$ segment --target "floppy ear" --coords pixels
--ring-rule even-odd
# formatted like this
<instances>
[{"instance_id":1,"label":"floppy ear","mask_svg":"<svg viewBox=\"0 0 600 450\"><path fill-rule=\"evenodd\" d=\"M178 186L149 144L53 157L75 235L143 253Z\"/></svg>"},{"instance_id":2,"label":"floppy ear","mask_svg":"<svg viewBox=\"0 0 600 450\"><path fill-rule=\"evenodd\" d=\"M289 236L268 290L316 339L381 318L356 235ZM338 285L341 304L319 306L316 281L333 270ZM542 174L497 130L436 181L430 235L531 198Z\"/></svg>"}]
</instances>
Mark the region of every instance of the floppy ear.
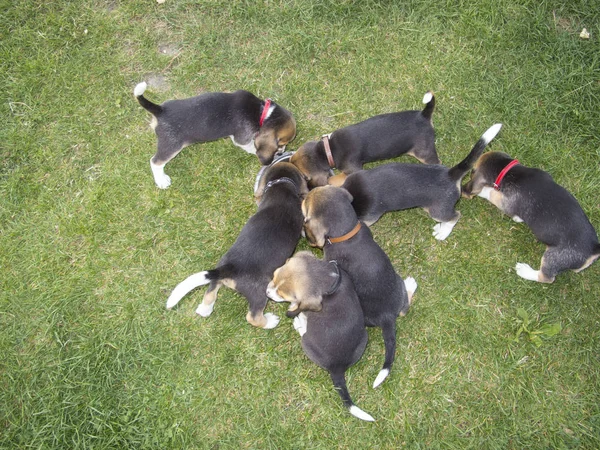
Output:
<instances>
[{"instance_id":1,"label":"floppy ear","mask_svg":"<svg viewBox=\"0 0 600 450\"><path fill-rule=\"evenodd\" d=\"M260 132L258 136L254 139L254 144L256 148L256 153L262 165L270 164L272 161L274 156L278 149L277 145L277 141L273 129L268 129Z\"/></svg>"}]
</instances>

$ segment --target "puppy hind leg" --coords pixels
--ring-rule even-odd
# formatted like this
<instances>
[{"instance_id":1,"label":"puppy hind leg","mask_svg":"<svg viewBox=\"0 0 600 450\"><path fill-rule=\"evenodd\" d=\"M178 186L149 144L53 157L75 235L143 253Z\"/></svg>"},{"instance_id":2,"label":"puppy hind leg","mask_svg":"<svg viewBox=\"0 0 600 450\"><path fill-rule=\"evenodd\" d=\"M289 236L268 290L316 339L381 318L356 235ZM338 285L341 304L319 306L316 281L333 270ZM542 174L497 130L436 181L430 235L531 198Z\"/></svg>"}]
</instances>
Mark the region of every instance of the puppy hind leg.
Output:
<instances>
[{"instance_id":1,"label":"puppy hind leg","mask_svg":"<svg viewBox=\"0 0 600 450\"><path fill-rule=\"evenodd\" d=\"M162 137L159 134L156 153L150 160L150 165L155 182L158 188L165 189L171 185L171 179L164 171L165 165L179 153L180 153L184 146L181 142L174 142L170 139Z\"/></svg>"},{"instance_id":2,"label":"puppy hind leg","mask_svg":"<svg viewBox=\"0 0 600 450\"><path fill-rule=\"evenodd\" d=\"M353 402L348 392L345 378L345 374L342 370L342 372L330 372L330 376L332 380L334 386L341 398L344 404L349 410L352 415L362 420L367 421L376 421L372 416L356 406Z\"/></svg>"},{"instance_id":3,"label":"puppy hind leg","mask_svg":"<svg viewBox=\"0 0 600 450\"><path fill-rule=\"evenodd\" d=\"M210 316L213 312L219 289L223 286L222 282L216 280L212 280L210 284L208 289L204 296L202 303L196 308L196 313L202 317L206 317Z\"/></svg>"},{"instance_id":4,"label":"puppy hind leg","mask_svg":"<svg viewBox=\"0 0 600 450\"><path fill-rule=\"evenodd\" d=\"M270 313L263 313L268 300L265 293L267 291L261 293L254 289L251 293L246 293L240 290L239 292L243 294L248 300L250 307L245 319L253 326L266 329L271 329L276 327L281 319L277 315Z\"/></svg>"},{"instance_id":5,"label":"puppy hind leg","mask_svg":"<svg viewBox=\"0 0 600 450\"><path fill-rule=\"evenodd\" d=\"M373 384L373 388L378 387L388 376L395 358L396 342L396 330L395 321L392 321L381 325L385 349L385 358L383 366L376 378Z\"/></svg>"}]
</instances>

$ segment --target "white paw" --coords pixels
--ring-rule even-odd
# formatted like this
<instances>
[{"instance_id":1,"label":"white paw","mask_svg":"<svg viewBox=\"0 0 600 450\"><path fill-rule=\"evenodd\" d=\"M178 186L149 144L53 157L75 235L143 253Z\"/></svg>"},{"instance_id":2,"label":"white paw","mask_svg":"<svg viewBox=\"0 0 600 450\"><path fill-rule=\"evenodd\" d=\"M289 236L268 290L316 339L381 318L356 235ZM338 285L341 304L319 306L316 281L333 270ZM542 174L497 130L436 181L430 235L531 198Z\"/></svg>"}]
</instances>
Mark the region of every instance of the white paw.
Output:
<instances>
[{"instance_id":1,"label":"white paw","mask_svg":"<svg viewBox=\"0 0 600 450\"><path fill-rule=\"evenodd\" d=\"M433 232L432 234L436 240L445 240L451 233L453 229L457 222L443 222L436 224L433 228Z\"/></svg>"},{"instance_id":2,"label":"white paw","mask_svg":"<svg viewBox=\"0 0 600 450\"><path fill-rule=\"evenodd\" d=\"M167 175L163 173L160 177L155 176L155 182L158 188L163 189L167 189L171 184L171 178Z\"/></svg>"},{"instance_id":3,"label":"white paw","mask_svg":"<svg viewBox=\"0 0 600 450\"><path fill-rule=\"evenodd\" d=\"M382 369L379 373L375 380L373 384L373 388L375 388L377 387L386 379L390 372L389 369Z\"/></svg>"},{"instance_id":4,"label":"white paw","mask_svg":"<svg viewBox=\"0 0 600 450\"><path fill-rule=\"evenodd\" d=\"M480 193L478 194L477 195L489 201L490 199L491 191L494 189L486 185L486 187L483 187Z\"/></svg>"},{"instance_id":5,"label":"white paw","mask_svg":"<svg viewBox=\"0 0 600 450\"><path fill-rule=\"evenodd\" d=\"M263 328L266 329L271 329L276 327L279 323L280 319L277 315L271 313L267 313L263 315L267 320L267 322Z\"/></svg>"},{"instance_id":6,"label":"white paw","mask_svg":"<svg viewBox=\"0 0 600 450\"><path fill-rule=\"evenodd\" d=\"M517 263L515 268L517 275L527 280L534 281L538 281L539 271L532 269L528 264L522 263Z\"/></svg>"},{"instance_id":7,"label":"white paw","mask_svg":"<svg viewBox=\"0 0 600 450\"><path fill-rule=\"evenodd\" d=\"M417 288L417 284L416 280L412 277L407 277L404 281L405 287L410 298L410 296L415 292Z\"/></svg>"},{"instance_id":8,"label":"white paw","mask_svg":"<svg viewBox=\"0 0 600 450\"><path fill-rule=\"evenodd\" d=\"M214 309L215 304L214 302L211 304L206 304L202 303L198 306L195 313L203 317L207 317L211 315Z\"/></svg>"},{"instance_id":9,"label":"white paw","mask_svg":"<svg viewBox=\"0 0 600 450\"><path fill-rule=\"evenodd\" d=\"M512 220L516 222L517 223L521 223L525 221L518 216L516 215L512 217Z\"/></svg>"},{"instance_id":10,"label":"white paw","mask_svg":"<svg viewBox=\"0 0 600 450\"><path fill-rule=\"evenodd\" d=\"M307 329L307 321L306 317L304 313L301 313L295 317L293 321L293 325L295 330L302 336L306 333Z\"/></svg>"}]
</instances>

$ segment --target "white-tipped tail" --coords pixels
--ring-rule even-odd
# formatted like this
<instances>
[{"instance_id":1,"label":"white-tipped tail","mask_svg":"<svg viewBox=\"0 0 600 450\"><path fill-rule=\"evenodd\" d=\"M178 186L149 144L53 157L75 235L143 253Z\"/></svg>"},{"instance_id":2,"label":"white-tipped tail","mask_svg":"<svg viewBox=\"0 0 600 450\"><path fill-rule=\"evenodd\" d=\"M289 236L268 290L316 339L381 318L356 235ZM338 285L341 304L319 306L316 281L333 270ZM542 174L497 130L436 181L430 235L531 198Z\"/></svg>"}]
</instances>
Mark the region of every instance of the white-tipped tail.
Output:
<instances>
[{"instance_id":1,"label":"white-tipped tail","mask_svg":"<svg viewBox=\"0 0 600 450\"><path fill-rule=\"evenodd\" d=\"M502 124L501 123L497 123L492 126L482 135L482 139L484 140L486 145L493 140L500 130L502 126Z\"/></svg>"},{"instance_id":2,"label":"white-tipped tail","mask_svg":"<svg viewBox=\"0 0 600 450\"><path fill-rule=\"evenodd\" d=\"M373 388L375 388L379 386L387 377L389 375L390 371L389 369L382 369L379 373L375 380L373 384Z\"/></svg>"},{"instance_id":3,"label":"white-tipped tail","mask_svg":"<svg viewBox=\"0 0 600 450\"><path fill-rule=\"evenodd\" d=\"M147 83L145 82L141 82L137 84L134 89L134 96L138 97L144 94L145 91L147 87Z\"/></svg>"},{"instance_id":4,"label":"white-tipped tail","mask_svg":"<svg viewBox=\"0 0 600 450\"><path fill-rule=\"evenodd\" d=\"M362 420L372 422L376 420L372 417L372 416L356 406L357 405L354 405L349 408L349 412L354 416Z\"/></svg>"},{"instance_id":5,"label":"white-tipped tail","mask_svg":"<svg viewBox=\"0 0 600 450\"><path fill-rule=\"evenodd\" d=\"M187 293L199 286L204 285L209 283L210 281L207 277L208 271L204 271L192 275L187 278L176 286L169 297L166 304L166 308L169 309L173 308Z\"/></svg>"},{"instance_id":6,"label":"white-tipped tail","mask_svg":"<svg viewBox=\"0 0 600 450\"><path fill-rule=\"evenodd\" d=\"M432 100L433 96L432 92L429 91L424 95L423 100L423 104L427 104L428 103Z\"/></svg>"},{"instance_id":7,"label":"white-tipped tail","mask_svg":"<svg viewBox=\"0 0 600 450\"><path fill-rule=\"evenodd\" d=\"M416 280L412 277L408 277L404 279L404 281L405 287L410 298L410 296L412 296L417 289L417 284Z\"/></svg>"}]
</instances>

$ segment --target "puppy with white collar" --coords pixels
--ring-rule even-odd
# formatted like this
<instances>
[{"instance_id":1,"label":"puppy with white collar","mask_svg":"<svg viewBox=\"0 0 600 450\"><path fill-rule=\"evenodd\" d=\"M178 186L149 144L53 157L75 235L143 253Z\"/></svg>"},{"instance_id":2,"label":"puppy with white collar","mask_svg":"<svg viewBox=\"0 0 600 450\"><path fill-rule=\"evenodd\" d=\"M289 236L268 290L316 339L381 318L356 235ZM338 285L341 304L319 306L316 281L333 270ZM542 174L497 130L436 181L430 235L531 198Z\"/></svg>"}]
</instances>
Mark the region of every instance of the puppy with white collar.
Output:
<instances>
[{"instance_id":1,"label":"puppy with white collar","mask_svg":"<svg viewBox=\"0 0 600 450\"><path fill-rule=\"evenodd\" d=\"M310 360L329 372L331 379L343 402L352 415L366 421L374 421L373 417L356 406L349 395L345 378L345 371L360 359L365 349L368 338L361 306L351 280L335 261L326 262L318 259L309 252L303 251L296 254L274 272L273 277L267 288L267 296L276 302L290 302L291 304L286 314L290 317L294 317L294 328L300 333L303 350Z\"/></svg>"},{"instance_id":2,"label":"puppy with white collar","mask_svg":"<svg viewBox=\"0 0 600 450\"><path fill-rule=\"evenodd\" d=\"M535 270L525 263L517 263L515 268L518 275L524 279L546 283L552 283L558 274L567 270L578 272L590 266L600 255L600 246L596 231L576 199L565 189L556 183L548 173L536 168L526 167L505 153L497 152L485 153L476 163L471 179L463 188L463 196L469 198L476 195L485 198L517 222L525 222L538 240L546 244L546 250L541 260L540 270Z\"/></svg>"},{"instance_id":3,"label":"puppy with white collar","mask_svg":"<svg viewBox=\"0 0 600 450\"><path fill-rule=\"evenodd\" d=\"M296 123L291 113L287 110L269 99L263 101L247 91L241 90L232 93L212 92L185 99L167 101L160 105L153 103L143 95L147 87L146 82L141 82L134 88L134 95L140 104L153 115L152 126L157 136L157 151L150 161L152 172L157 186L163 190L171 184L171 179L164 171L164 166L185 147L195 143L201 143L229 137L235 145L250 153L256 154L262 165L269 164L278 150L283 149L296 135Z\"/></svg>"},{"instance_id":4,"label":"puppy with white collar","mask_svg":"<svg viewBox=\"0 0 600 450\"><path fill-rule=\"evenodd\" d=\"M421 207L438 223L434 227L433 236L440 241L446 239L461 216L455 206L461 195L461 180L469 172L488 144L500 130L502 124L496 124L488 129L478 141L468 155L459 163L451 168L441 165L430 165L399 163L389 163L367 170L363 170L350 174L342 185L353 197L352 204L359 218L369 226L376 222L385 212Z\"/></svg>"},{"instance_id":5,"label":"puppy with white collar","mask_svg":"<svg viewBox=\"0 0 600 450\"><path fill-rule=\"evenodd\" d=\"M301 236L303 217L301 209L301 198L307 191L306 183L301 173L290 163L282 162L268 168L263 176L266 183L257 212L248 220L234 244L225 254L214 269L193 274L176 286L167 301L166 308L171 309L189 292L199 286L211 283L196 311L200 316L207 317L212 313L219 289L224 285L238 292L246 298L249 304L249 309L246 318L251 325L267 329L276 327L280 319L275 315L263 312L267 302L266 289L275 270L285 263L286 259L291 256Z\"/></svg>"},{"instance_id":6,"label":"puppy with white collar","mask_svg":"<svg viewBox=\"0 0 600 450\"><path fill-rule=\"evenodd\" d=\"M430 91L424 97L425 108L421 111L405 111L379 115L358 123L342 128L322 137L320 141L310 141L300 147L291 160L308 179L309 188L330 184L340 186L346 176L361 169L364 163L397 157L404 154L408 154L427 164L440 164L435 145L435 134L432 122L432 116L436 100ZM334 167L343 173L331 177Z\"/></svg>"},{"instance_id":7,"label":"puppy with white collar","mask_svg":"<svg viewBox=\"0 0 600 450\"><path fill-rule=\"evenodd\" d=\"M302 209L304 216L304 229L309 245L323 248L325 260L336 260L341 268L347 272L354 284L362 308L366 327L381 327L385 346L385 358L383 366L374 383L375 388L389 375L395 357L396 339L396 320L399 315L405 315L408 311L417 284L413 278L408 278L404 281L396 272L387 255L375 241L368 227L360 222L352 206L352 196L344 189L332 186L325 186L316 188L309 192L302 204Z\"/></svg>"}]
</instances>

